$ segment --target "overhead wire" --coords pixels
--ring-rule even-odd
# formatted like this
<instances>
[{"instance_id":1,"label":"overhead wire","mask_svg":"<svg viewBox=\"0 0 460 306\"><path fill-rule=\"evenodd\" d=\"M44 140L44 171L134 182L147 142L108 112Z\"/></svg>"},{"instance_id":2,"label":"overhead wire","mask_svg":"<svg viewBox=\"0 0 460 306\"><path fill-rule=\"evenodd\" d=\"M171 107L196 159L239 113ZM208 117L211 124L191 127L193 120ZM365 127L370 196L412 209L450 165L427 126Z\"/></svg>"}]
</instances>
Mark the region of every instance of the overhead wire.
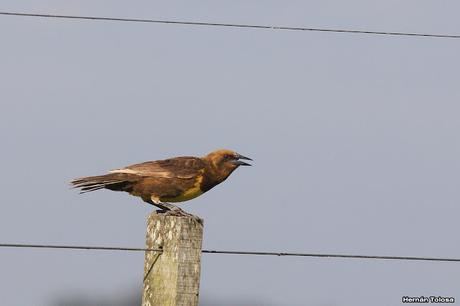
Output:
<instances>
[{"instance_id":1,"label":"overhead wire","mask_svg":"<svg viewBox=\"0 0 460 306\"><path fill-rule=\"evenodd\" d=\"M204 249L201 253L208 254L244 255L267 256L273 256L282 257L282 256L297 257L335 258L359 259L392 260L421 261L453 262L460 262L460 258L428 257L381 255L368 255L346 254L305 253L299 252L275 252L253 251L241 251L219 250L208 250ZM7 248L28 248L51 249L85 250L123 251L146 252L163 252L162 248L157 249L145 248L122 247L106 246L91 246L69 245L30 244L6 243L1 243L0 247Z\"/></svg>"},{"instance_id":2,"label":"overhead wire","mask_svg":"<svg viewBox=\"0 0 460 306\"><path fill-rule=\"evenodd\" d=\"M442 34L424 33L408 32L386 31L360 30L332 28L301 27L289 26L252 24L232 23L211 22L195 21L174 20L158 19L128 18L116 17L112 17L73 15L52 14L36 13L16 12L0 11L0 15L11 16L50 18L84 20L102 21L125 22L147 23L164 24L190 26L222 27L231 28L245 28L289 31L301 31L324 32L359 34L398 36L426 37L437 38L442 38L459 39L460 35L450 34Z\"/></svg>"}]
</instances>

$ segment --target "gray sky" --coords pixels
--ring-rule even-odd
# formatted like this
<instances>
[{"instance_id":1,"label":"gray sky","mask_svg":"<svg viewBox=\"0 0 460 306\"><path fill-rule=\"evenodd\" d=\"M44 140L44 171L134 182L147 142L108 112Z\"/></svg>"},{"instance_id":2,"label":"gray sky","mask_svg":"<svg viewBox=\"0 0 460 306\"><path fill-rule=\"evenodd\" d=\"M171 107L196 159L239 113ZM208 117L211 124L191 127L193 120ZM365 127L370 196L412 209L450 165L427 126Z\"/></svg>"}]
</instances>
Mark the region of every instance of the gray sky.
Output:
<instances>
[{"instance_id":1,"label":"gray sky","mask_svg":"<svg viewBox=\"0 0 460 306\"><path fill-rule=\"evenodd\" d=\"M68 181L74 177L97 174L132 163L181 155L202 155L220 147L230 148L255 159L255 167L240 169L223 184L182 207L205 218L204 249L224 249L418 256L460 257L458 238L460 147L459 40L181 26L40 19L0 16L1 55L0 90L1 185L0 242L144 246L146 218L153 208L126 194L106 191L82 195L68 188ZM203 254L201 296L212 305L280 306L399 305L403 295L445 295L460 298L460 266L454 263L373 261L336 259L243 257ZM3 0L0 10L147 18L455 34L460 34L459 1L297 1L200 1L17 1ZM142 285L143 253L82 252L4 249L0 252L0 305L50 305L75 297L95 301L139 294Z\"/></svg>"}]
</instances>

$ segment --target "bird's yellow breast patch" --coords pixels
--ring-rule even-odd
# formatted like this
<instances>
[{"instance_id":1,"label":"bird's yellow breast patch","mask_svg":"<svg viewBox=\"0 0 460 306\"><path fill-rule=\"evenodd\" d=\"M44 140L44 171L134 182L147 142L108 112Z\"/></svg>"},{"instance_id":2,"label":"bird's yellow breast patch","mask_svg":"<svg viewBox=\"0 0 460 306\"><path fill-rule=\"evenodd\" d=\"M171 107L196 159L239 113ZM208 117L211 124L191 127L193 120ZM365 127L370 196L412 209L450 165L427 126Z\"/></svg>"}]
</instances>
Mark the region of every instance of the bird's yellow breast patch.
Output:
<instances>
[{"instance_id":1,"label":"bird's yellow breast patch","mask_svg":"<svg viewBox=\"0 0 460 306\"><path fill-rule=\"evenodd\" d=\"M164 202L178 202L187 201L197 197L204 193L201 189L201 184L203 180L203 176L202 175L198 175L192 187L188 189L180 195L176 197L172 198L163 198L162 196L161 201Z\"/></svg>"}]
</instances>

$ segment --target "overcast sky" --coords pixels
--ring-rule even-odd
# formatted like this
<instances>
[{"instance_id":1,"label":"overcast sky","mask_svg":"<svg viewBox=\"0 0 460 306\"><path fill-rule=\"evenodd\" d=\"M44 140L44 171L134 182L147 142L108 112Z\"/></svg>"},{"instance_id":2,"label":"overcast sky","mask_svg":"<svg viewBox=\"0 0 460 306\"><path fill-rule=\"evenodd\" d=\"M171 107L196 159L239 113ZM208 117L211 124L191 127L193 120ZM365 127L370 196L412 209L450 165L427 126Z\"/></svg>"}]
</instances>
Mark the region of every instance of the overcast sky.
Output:
<instances>
[{"instance_id":1,"label":"overcast sky","mask_svg":"<svg viewBox=\"0 0 460 306\"><path fill-rule=\"evenodd\" d=\"M70 178L103 173L107 170L143 161L183 155L203 155L217 148L231 148L254 159L254 166L237 170L226 182L182 207L205 219L204 248L213 249L447 257L460 257L459 231L460 111L460 40L448 39L305 32L49 19L0 16L0 133L1 145L0 242L99 245L142 247L145 242L146 217L154 208L127 194L104 191L81 195L67 186ZM369 260L202 255L201 297L211 305L276 306L400 305L402 295L445 295L460 299L460 265L455 263L376 261ZM459 1L239 1L1 1L0 10L142 18L450 34L460 34ZM89 306L123 300L142 293L143 253L10 249L0 249L0 305L68 306L76 299Z\"/></svg>"}]
</instances>

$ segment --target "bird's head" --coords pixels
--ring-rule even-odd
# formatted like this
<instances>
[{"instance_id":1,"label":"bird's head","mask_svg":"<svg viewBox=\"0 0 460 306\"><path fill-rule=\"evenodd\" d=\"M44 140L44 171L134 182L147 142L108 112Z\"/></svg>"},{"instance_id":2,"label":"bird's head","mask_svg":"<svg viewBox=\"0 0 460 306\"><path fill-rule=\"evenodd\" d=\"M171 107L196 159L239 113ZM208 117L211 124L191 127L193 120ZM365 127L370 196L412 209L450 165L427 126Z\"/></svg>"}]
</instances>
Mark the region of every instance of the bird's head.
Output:
<instances>
[{"instance_id":1,"label":"bird's head","mask_svg":"<svg viewBox=\"0 0 460 306\"><path fill-rule=\"evenodd\" d=\"M240 166L251 166L250 164L243 161L244 160L252 160L252 159L244 156L236 152L226 149L222 149L209 153L205 158L213 167L215 169L221 174L226 177L227 176Z\"/></svg>"}]
</instances>

